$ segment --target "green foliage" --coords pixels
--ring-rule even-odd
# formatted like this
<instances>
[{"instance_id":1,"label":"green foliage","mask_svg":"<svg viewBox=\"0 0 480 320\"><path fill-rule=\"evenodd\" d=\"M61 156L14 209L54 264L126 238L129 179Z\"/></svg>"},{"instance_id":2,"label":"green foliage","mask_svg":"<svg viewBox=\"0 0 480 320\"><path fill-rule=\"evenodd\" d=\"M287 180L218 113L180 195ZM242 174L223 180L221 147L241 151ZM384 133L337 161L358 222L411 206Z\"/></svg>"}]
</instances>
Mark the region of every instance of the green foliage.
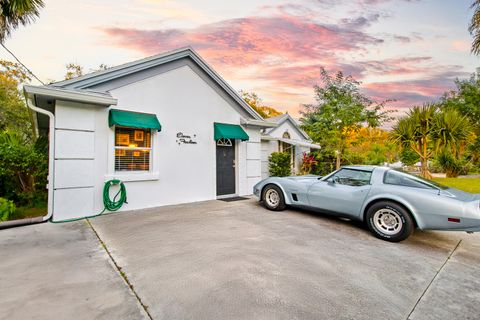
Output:
<instances>
[{"instance_id":1,"label":"green foliage","mask_svg":"<svg viewBox=\"0 0 480 320\"><path fill-rule=\"evenodd\" d=\"M462 159L458 159L451 153L447 151L442 151L436 156L435 161L435 165L438 165L446 175L447 178L453 178L457 177L461 174L467 174L470 167L467 161Z\"/></svg>"},{"instance_id":2,"label":"green foliage","mask_svg":"<svg viewBox=\"0 0 480 320\"><path fill-rule=\"evenodd\" d=\"M28 109L19 90L20 84L30 81L30 79L26 70L21 65L0 59L0 131L8 130L19 133L26 139L32 139L35 135L33 124L33 118L31 113Z\"/></svg>"},{"instance_id":3,"label":"green foliage","mask_svg":"<svg viewBox=\"0 0 480 320\"><path fill-rule=\"evenodd\" d=\"M335 157L334 153L328 150L322 148L322 149L313 152L310 154L314 155L317 163L311 172L313 174L323 176L328 174L335 170Z\"/></svg>"},{"instance_id":4,"label":"green foliage","mask_svg":"<svg viewBox=\"0 0 480 320\"><path fill-rule=\"evenodd\" d=\"M14 202L0 197L0 221L7 221L14 213L16 209Z\"/></svg>"},{"instance_id":5,"label":"green foliage","mask_svg":"<svg viewBox=\"0 0 480 320\"><path fill-rule=\"evenodd\" d=\"M311 138L329 152L335 154L336 166L338 169L343 159L347 146L346 142L349 132L357 130L366 125L372 127L378 127L382 122L390 120L388 112L383 111L386 101L377 104L360 92L360 83L350 76L344 76L341 71L332 76L323 68L321 68L321 84L314 87L316 103L303 105L303 110L301 110L301 116L302 128L309 134Z\"/></svg>"},{"instance_id":6,"label":"green foliage","mask_svg":"<svg viewBox=\"0 0 480 320\"><path fill-rule=\"evenodd\" d=\"M33 206L40 202L46 201L47 194L45 188L47 183L48 163L48 154L45 149L46 149L44 140L39 139L35 145L24 139L20 134L6 131L0 134L0 163L3 163L0 167L0 196L4 196L14 201L19 205Z\"/></svg>"},{"instance_id":7,"label":"green foliage","mask_svg":"<svg viewBox=\"0 0 480 320\"><path fill-rule=\"evenodd\" d=\"M400 160L404 165L408 166L412 166L416 164L420 159L419 155L416 152L409 148L404 148L400 153Z\"/></svg>"},{"instance_id":8,"label":"green foliage","mask_svg":"<svg viewBox=\"0 0 480 320\"><path fill-rule=\"evenodd\" d=\"M34 21L37 16L38 18L40 9L44 6L43 0L9 0L7 1L0 1L0 8L1 12L0 17L0 42L4 43L5 37L10 35L13 30L17 28L21 25L26 25Z\"/></svg>"},{"instance_id":9,"label":"green foliage","mask_svg":"<svg viewBox=\"0 0 480 320\"><path fill-rule=\"evenodd\" d=\"M470 7L474 9L474 13L470 21L468 29L470 33L474 38L472 43L471 50L474 54L480 54L480 0L474 0Z\"/></svg>"},{"instance_id":10,"label":"green foliage","mask_svg":"<svg viewBox=\"0 0 480 320\"><path fill-rule=\"evenodd\" d=\"M270 176L283 177L292 175L291 174L291 166L290 159L291 161L290 155L289 153L279 152L273 152L269 157L269 172Z\"/></svg>"},{"instance_id":11,"label":"green foliage","mask_svg":"<svg viewBox=\"0 0 480 320\"><path fill-rule=\"evenodd\" d=\"M282 115L282 113L272 107L263 105L262 100L256 93L252 92L251 93L243 91L240 91L240 94L243 99L259 114L265 119Z\"/></svg>"},{"instance_id":12,"label":"green foliage","mask_svg":"<svg viewBox=\"0 0 480 320\"><path fill-rule=\"evenodd\" d=\"M451 110L455 110L464 116L467 117L471 125L471 138L467 146L467 152L466 156L472 163L472 164L480 167L480 76L478 73L473 75L468 79L461 80L457 79L455 82L457 90L445 93L441 101L441 105L443 109ZM478 16L480 19L480 12Z\"/></svg>"}]
</instances>

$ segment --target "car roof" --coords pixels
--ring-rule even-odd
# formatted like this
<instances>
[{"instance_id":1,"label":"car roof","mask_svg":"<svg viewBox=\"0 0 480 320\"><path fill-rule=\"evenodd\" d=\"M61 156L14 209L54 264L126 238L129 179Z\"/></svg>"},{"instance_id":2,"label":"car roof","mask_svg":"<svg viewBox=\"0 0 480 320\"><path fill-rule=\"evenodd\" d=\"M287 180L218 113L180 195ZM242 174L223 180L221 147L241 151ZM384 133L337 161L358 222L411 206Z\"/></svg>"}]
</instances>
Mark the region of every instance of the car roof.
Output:
<instances>
[{"instance_id":1,"label":"car roof","mask_svg":"<svg viewBox=\"0 0 480 320\"><path fill-rule=\"evenodd\" d=\"M349 165L347 166L342 166L342 168L356 170L367 171L371 172L375 170L375 169L379 169L386 170L391 169L387 167L368 165Z\"/></svg>"}]
</instances>

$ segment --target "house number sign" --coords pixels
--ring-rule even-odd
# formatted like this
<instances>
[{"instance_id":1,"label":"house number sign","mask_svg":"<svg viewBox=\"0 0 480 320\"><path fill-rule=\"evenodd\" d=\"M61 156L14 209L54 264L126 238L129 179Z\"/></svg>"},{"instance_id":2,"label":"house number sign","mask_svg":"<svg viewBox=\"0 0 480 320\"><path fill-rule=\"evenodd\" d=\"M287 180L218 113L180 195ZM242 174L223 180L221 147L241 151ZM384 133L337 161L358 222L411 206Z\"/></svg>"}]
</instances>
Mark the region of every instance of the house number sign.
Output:
<instances>
[{"instance_id":1,"label":"house number sign","mask_svg":"<svg viewBox=\"0 0 480 320\"><path fill-rule=\"evenodd\" d=\"M197 138L196 137L196 134L193 135L193 138L189 135L187 135L181 132L178 132L176 136L177 138L176 142L180 145L183 144L197 144L197 142L192 139Z\"/></svg>"}]
</instances>

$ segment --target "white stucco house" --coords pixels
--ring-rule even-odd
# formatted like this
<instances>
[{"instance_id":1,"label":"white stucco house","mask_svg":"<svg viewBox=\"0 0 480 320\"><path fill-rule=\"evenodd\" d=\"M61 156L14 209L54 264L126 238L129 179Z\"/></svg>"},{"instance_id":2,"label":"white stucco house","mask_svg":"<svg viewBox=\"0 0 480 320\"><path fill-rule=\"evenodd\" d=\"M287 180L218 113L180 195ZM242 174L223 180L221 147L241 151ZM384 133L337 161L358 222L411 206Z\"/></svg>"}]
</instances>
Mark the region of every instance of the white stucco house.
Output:
<instances>
[{"instance_id":1,"label":"white stucco house","mask_svg":"<svg viewBox=\"0 0 480 320\"><path fill-rule=\"evenodd\" d=\"M268 159L272 152L288 152L291 156L291 168L293 174L299 174L302 163L303 152L309 153L311 150L320 149L319 145L313 143L308 135L302 130L297 122L287 113L279 116L266 119L270 122L273 122L277 126L263 129L261 137L261 156L262 168L261 173L262 179L269 177L269 168Z\"/></svg>"},{"instance_id":2,"label":"white stucco house","mask_svg":"<svg viewBox=\"0 0 480 320\"><path fill-rule=\"evenodd\" d=\"M266 121L257 113L191 48L184 48L71 79L42 86L24 86L28 106L35 112L39 132L48 136L50 145L48 218L53 217L53 221L84 217L103 210L102 192L105 182L115 178L123 181L126 187L128 202L119 210L128 210L199 201L251 194L253 185L262 178L262 130L275 127L278 123ZM300 134L296 128L291 128L292 135Z\"/></svg>"}]
</instances>

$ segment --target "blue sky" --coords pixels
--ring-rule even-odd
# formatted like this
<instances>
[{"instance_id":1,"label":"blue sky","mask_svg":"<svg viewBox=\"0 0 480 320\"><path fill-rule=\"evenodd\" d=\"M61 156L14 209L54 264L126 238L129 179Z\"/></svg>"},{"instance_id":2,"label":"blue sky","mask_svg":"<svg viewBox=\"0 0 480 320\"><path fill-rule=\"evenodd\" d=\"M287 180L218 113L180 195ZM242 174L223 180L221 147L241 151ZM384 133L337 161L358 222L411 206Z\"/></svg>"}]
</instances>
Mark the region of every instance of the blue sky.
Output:
<instances>
[{"instance_id":1,"label":"blue sky","mask_svg":"<svg viewBox=\"0 0 480 320\"><path fill-rule=\"evenodd\" d=\"M468 77L479 65L479 58L470 54L470 35L466 32L471 13L468 0L376 0L222 1L123 0L115 1L75 1L47 0L39 19L33 24L15 31L6 43L43 81L61 80L65 73L65 65L70 62L79 63L88 72L102 63L112 66L188 45L197 50L234 88L257 92L267 104L297 116L301 104L313 101L313 85L318 82L319 69L322 65L332 72L340 70L360 80L365 93L378 100L390 98L397 100L389 107L404 110L413 105L435 100L446 90L453 89L453 79ZM6 52L1 52L0 58L11 59Z\"/></svg>"}]
</instances>

